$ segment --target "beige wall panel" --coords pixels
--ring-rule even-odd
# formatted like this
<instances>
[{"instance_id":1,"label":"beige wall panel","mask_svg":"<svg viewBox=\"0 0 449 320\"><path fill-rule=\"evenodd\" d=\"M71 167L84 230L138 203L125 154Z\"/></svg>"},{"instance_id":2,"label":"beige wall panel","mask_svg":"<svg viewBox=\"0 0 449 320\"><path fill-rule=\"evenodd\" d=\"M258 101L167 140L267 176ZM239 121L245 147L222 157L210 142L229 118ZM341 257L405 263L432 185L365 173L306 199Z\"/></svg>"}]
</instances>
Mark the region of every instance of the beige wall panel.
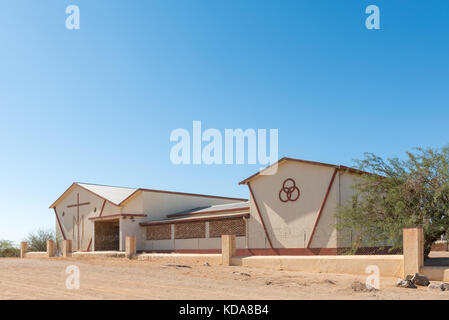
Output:
<instances>
[{"instance_id":1,"label":"beige wall panel","mask_svg":"<svg viewBox=\"0 0 449 320\"><path fill-rule=\"evenodd\" d=\"M173 240L144 240L146 241L142 241L141 246L142 249L137 249L140 250L145 250L149 251L156 250L173 250L174 246L174 244Z\"/></svg>"},{"instance_id":2,"label":"beige wall panel","mask_svg":"<svg viewBox=\"0 0 449 320\"><path fill-rule=\"evenodd\" d=\"M107 201L104 208L102 215L103 216L116 215L121 213L121 208ZM97 206L97 211L95 215L93 216L99 216L101 209L102 204L103 206L103 202L102 202L100 207L98 208Z\"/></svg>"},{"instance_id":3,"label":"beige wall panel","mask_svg":"<svg viewBox=\"0 0 449 320\"><path fill-rule=\"evenodd\" d=\"M323 200L333 173L334 168L295 162L288 162L278 167L276 175L263 175L257 177L250 183L256 198L274 247L279 248L304 248L310 236L320 206ZM336 204L338 188L333 187L329 196L328 201L321 217L321 222L316 232L316 239L312 242L312 247L336 247L336 232L328 225L334 222L334 211ZM260 232L261 224L252 198L251 201L251 219L249 219L249 248L265 248L267 242ZM286 178L291 178L295 180L296 186L300 189L301 195L297 201L284 203L279 200L279 193Z\"/></svg>"},{"instance_id":4,"label":"beige wall panel","mask_svg":"<svg viewBox=\"0 0 449 320\"><path fill-rule=\"evenodd\" d=\"M199 249L221 249L221 238L209 238L207 239L199 239Z\"/></svg>"},{"instance_id":5,"label":"beige wall panel","mask_svg":"<svg viewBox=\"0 0 449 320\"><path fill-rule=\"evenodd\" d=\"M334 181L331 189L328 196L327 200L316 229L315 234L312 240L310 248L337 248L337 241L336 220L335 214L338 203L339 184L338 183L338 173ZM307 237L307 241L309 240L310 234ZM326 192L328 187L326 186Z\"/></svg>"},{"instance_id":6,"label":"beige wall panel","mask_svg":"<svg viewBox=\"0 0 449 320\"><path fill-rule=\"evenodd\" d=\"M269 248L265 233L257 211L253 197L250 194L250 217L247 221L248 235L249 248Z\"/></svg>"},{"instance_id":7,"label":"beige wall panel","mask_svg":"<svg viewBox=\"0 0 449 320\"><path fill-rule=\"evenodd\" d=\"M143 199L142 194L141 192L134 196L128 201L125 204L122 208L122 213L127 214L141 214L145 213L143 207Z\"/></svg>"},{"instance_id":8,"label":"beige wall panel","mask_svg":"<svg viewBox=\"0 0 449 320\"><path fill-rule=\"evenodd\" d=\"M199 244L200 240L199 242L200 239L175 239L174 242L175 250L195 249L196 250L200 248Z\"/></svg>"},{"instance_id":9,"label":"beige wall panel","mask_svg":"<svg viewBox=\"0 0 449 320\"><path fill-rule=\"evenodd\" d=\"M210 238L208 239L199 239L199 249L221 249L221 238ZM246 244L245 237L236 237L236 248L240 249L244 249Z\"/></svg>"},{"instance_id":10,"label":"beige wall panel","mask_svg":"<svg viewBox=\"0 0 449 320\"><path fill-rule=\"evenodd\" d=\"M126 249L126 236L136 236L136 247L139 251L142 246L142 243L141 232L145 233L145 228L141 228L139 225L140 219L132 219L126 218L128 219L120 219L120 250L122 251Z\"/></svg>"}]
</instances>

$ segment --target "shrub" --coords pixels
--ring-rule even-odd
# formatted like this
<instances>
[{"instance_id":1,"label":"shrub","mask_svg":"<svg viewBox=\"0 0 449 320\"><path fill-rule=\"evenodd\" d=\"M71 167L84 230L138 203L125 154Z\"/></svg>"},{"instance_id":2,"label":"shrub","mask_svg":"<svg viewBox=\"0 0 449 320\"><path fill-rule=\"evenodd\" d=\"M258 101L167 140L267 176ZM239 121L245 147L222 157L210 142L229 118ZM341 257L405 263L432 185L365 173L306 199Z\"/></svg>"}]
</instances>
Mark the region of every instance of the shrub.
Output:
<instances>
[{"instance_id":1,"label":"shrub","mask_svg":"<svg viewBox=\"0 0 449 320\"><path fill-rule=\"evenodd\" d=\"M16 247L12 241L6 240L0 240L0 257L19 257L20 255L20 249Z\"/></svg>"},{"instance_id":2,"label":"shrub","mask_svg":"<svg viewBox=\"0 0 449 320\"><path fill-rule=\"evenodd\" d=\"M364 245L375 246L379 243L389 243L394 248L402 248L402 228L422 226L424 231L424 253L427 258L431 248L432 244L442 236L449 233L449 146L438 149L423 149L419 148L414 152L408 152L407 157L403 160L396 158L384 160L372 154L367 154L364 160L358 162L360 169L375 173L375 175L361 175L354 187L355 194L352 200L337 209L337 229L342 231L347 230L352 234L352 244L354 249Z\"/></svg>"},{"instance_id":3,"label":"shrub","mask_svg":"<svg viewBox=\"0 0 449 320\"><path fill-rule=\"evenodd\" d=\"M55 238L54 231L50 229L40 229L35 232L30 233L25 239L24 241L28 242L28 250L26 251L35 252L43 252L47 250L47 243L46 245L47 240L54 240Z\"/></svg>"}]
</instances>

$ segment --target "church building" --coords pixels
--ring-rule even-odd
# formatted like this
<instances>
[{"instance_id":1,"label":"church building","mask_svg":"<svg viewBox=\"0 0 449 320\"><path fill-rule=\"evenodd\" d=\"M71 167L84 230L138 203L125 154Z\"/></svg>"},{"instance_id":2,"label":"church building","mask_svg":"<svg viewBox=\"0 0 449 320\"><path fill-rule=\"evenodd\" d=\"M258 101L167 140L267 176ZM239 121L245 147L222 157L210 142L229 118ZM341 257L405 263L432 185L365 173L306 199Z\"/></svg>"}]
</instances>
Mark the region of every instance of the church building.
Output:
<instances>
[{"instance_id":1,"label":"church building","mask_svg":"<svg viewBox=\"0 0 449 320\"><path fill-rule=\"evenodd\" d=\"M288 255L337 254L338 249L350 246L347 237L340 237L336 229L335 208L351 199L353 193L351 186L357 177L366 173L349 167L283 157L275 164L239 182L249 190L249 199L227 197L147 189L139 189L80 183L74 183L49 207L54 209L58 248L64 239L72 240L73 251L125 251L125 236L136 236L137 251L144 252L220 253L222 234L236 234L237 255L269 255L273 254Z\"/></svg>"}]
</instances>

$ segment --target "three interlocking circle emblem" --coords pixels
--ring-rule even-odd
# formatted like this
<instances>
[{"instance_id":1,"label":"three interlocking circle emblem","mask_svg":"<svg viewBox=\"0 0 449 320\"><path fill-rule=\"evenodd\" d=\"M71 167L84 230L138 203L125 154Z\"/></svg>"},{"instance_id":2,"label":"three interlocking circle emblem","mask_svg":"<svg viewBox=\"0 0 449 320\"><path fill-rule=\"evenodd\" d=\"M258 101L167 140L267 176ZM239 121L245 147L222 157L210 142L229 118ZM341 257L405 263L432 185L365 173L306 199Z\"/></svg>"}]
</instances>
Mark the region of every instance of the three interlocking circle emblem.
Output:
<instances>
[{"instance_id":1,"label":"three interlocking circle emblem","mask_svg":"<svg viewBox=\"0 0 449 320\"><path fill-rule=\"evenodd\" d=\"M300 191L296 184L294 180L290 178L287 178L283 183L283 185L279 193L279 197L280 201L284 202L293 201L291 202L298 200L300 196Z\"/></svg>"}]
</instances>

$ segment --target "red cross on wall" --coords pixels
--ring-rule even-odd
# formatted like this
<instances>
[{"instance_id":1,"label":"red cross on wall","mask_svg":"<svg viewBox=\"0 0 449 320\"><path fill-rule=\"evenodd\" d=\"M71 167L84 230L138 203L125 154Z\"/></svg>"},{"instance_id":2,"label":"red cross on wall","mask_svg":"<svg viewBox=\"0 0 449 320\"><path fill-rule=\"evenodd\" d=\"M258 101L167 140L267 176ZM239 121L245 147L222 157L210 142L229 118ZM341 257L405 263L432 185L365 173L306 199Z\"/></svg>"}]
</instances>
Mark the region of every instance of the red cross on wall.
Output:
<instances>
[{"instance_id":1,"label":"red cross on wall","mask_svg":"<svg viewBox=\"0 0 449 320\"><path fill-rule=\"evenodd\" d=\"M76 237L76 240L77 250L80 250L81 245L80 244L80 225L79 208L82 206L88 205L91 203L89 202L80 203L79 196L79 192L77 195L77 202L76 204L68 205L67 208L77 207L77 212L76 219L74 216L73 221L73 240L75 240L75 225L77 229Z\"/></svg>"}]
</instances>

